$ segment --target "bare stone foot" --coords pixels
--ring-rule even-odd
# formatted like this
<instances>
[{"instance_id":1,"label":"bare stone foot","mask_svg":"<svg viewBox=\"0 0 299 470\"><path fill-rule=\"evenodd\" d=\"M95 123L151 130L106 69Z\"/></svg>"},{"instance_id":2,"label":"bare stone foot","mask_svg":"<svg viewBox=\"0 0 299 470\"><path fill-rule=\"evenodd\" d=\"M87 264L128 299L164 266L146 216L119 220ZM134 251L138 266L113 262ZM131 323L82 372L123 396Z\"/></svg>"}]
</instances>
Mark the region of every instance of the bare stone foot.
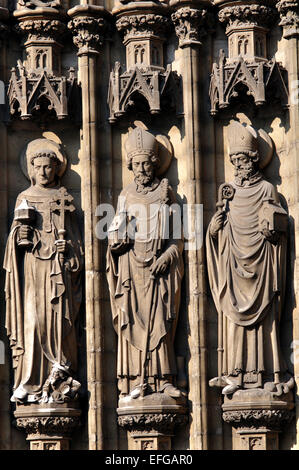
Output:
<instances>
[{"instance_id":1,"label":"bare stone foot","mask_svg":"<svg viewBox=\"0 0 299 470\"><path fill-rule=\"evenodd\" d=\"M232 385L228 385L223 388L222 393L222 394L227 395L233 394L236 391L240 388L239 386L235 384L230 384Z\"/></svg>"},{"instance_id":2,"label":"bare stone foot","mask_svg":"<svg viewBox=\"0 0 299 470\"><path fill-rule=\"evenodd\" d=\"M163 391L164 393L173 398L180 398L182 395L181 391L177 388L170 384L166 386Z\"/></svg>"},{"instance_id":3,"label":"bare stone foot","mask_svg":"<svg viewBox=\"0 0 299 470\"><path fill-rule=\"evenodd\" d=\"M212 387L224 387L228 384L224 377L214 377L213 379L209 380L209 386Z\"/></svg>"}]
</instances>

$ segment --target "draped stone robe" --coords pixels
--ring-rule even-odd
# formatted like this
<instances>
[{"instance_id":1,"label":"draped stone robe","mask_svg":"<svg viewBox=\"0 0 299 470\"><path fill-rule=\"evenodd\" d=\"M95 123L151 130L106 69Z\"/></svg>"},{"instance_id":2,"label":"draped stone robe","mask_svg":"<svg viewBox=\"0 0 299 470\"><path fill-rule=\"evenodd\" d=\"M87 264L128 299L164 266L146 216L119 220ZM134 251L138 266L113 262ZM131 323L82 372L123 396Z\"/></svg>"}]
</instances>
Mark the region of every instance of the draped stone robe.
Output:
<instances>
[{"instance_id":1,"label":"draped stone robe","mask_svg":"<svg viewBox=\"0 0 299 470\"><path fill-rule=\"evenodd\" d=\"M75 324L81 301L81 286L80 273L82 266L83 255L81 238L75 216L66 211L65 222L67 250L64 256L64 265L60 260L55 244L62 221L60 213L51 211L50 200L59 198L60 192L66 193L65 188L41 188L37 186L33 186L19 195L16 202L17 208L23 199L27 199L28 205L36 208L36 220L33 224L33 247L28 252L18 245L20 223L14 220L9 236L5 253L4 266L6 273L5 291L6 295L6 326L12 352L13 367L15 371L15 376L13 390L22 392L25 401L37 401L41 396L43 386L54 364L59 361L59 344L62 344L60 365L68 367L71 373L77 369L77 349ZM12 401L16 400L13 394Z\"/></svg>"},{"instance_id":2,"label":"draped stone robe","mask_svg":"<svg viewBox=\"0 0 299 470\"><path fill-rule=\"evenodd\" d=\"M213 298L219 315L218 320L221 324L218 348L223 348L220 375L235 377L238 385L242 385L247 388L261 386L264 381L279 382L285 371L285 367L280 350L279 341L279 324L283 303L285 286L286 234L280 233L279 243L274 244L267 240L259 229L259 213L264 199L272 198L279 203L278 196L273 185L260 177L252 183L246 182L243 187L234 182L235 193L232 201L227 201L226 219L223 227L214 239L211 234L209 225L206 240L209 282Z\"/></svg>"},{"instance_id":3,"label":"draped stone robe","mask_svg":"<svg viewBox=\"0 0 299 470\"><path fill-rule=\"evenodd\" d=\"M107 254L107 277L109 285L114 329L118 336L117 372L119 388L122 394L126 395L135 387L140 384L140 377L142 373L144 352L146 348L147 329L149 325L148 346L148 360L146 375L153 391L162 391L165 384L171 382L177 371L173 345L179 309L181 280L183 273L182 253L183 245L182 239L172 239L172 219L170 215L170 222L169 239L166 235L165 226L167 219L164 200L167 195L169 205L175 202L175 197L165 178L160 182L156 179L152 190L146 194L138 193L134 183L125 188L120 195L116 217L125 210L129 214L134 204L141 204L145 209L145 219L141 214L135 213L137 233L141 226L147 227L144 239L134 239L131 244L124 242L127 246L122 254L116 253L112 251L113 241L109 244ZM166 273L151 279L150 268L158 257L167 251L171 259L170 265Z\"/></svg>"}]
</instances>

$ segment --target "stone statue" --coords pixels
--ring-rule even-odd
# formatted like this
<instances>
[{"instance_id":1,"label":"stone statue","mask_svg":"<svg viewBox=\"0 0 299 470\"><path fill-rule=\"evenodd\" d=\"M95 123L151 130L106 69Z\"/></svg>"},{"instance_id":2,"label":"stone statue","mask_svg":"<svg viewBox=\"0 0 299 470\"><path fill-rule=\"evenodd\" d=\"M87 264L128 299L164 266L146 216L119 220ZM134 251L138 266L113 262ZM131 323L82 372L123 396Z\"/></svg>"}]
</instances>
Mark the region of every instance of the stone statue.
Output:
<instances>
[{"instance_id":1,"label":"stone statue","mask_svg":"<svg viewBox=\"0 0 299 470\"><path fill-rule=\"evenodd\" d=\"M223 387L222 394L233 394L237 389L262 388L278 395L288 392L293 385L293 379L288 372L281 353L279 341L280 323L285 291L286 259L286 250L288 215L281 206L274 186L265 180L259 169L265 165L264 156L259 151L259 142L262 136L272 142L267 133L257 134L253 128L233 121L229 128L230 161L235 166L235 180L230 184L221 185L217 204L218 208L209 225L206 238L208 271L210 287L218 315L218 376L210 381L210 385Z\"/></svg>"},{"instance_id":2,"label":"stone statue","mask_svg":"<svg viewBox=\"0 0 299 470\"><path fill-rule=\"evenodd\" d=\"M107 255L107 276L109 285L114 328L118 336L117 374L120 397L136 398L153 393L159 393L175 399L181 397L182 392L176 386L177 368L173 342L177 323L180 299L180 287L183 274L181 224L180 220L180 232L177 238L173 237L172 222L173 216L171 206L175 201L175 196L166 178L159 180L155 176L162 163L159 159L157 139L147 131L137 126L129 135L126 145L127 155L127 166L134 174L134 182L121 191L118 203L117 213L109 229L109 243ZM128 230L121 230L122 223L126 225ZM169 233L167 233L168 215L170 219L169 224Z\"/></svg>"},{"instance_id":3,"label":"stone statue","mask_svg":"<svg viewBox=\"0 0 299 470\"><path fill-rule=\"evenodd\" d=\"M39 7L48 8L52 8L61 9L62 5L60 0L49 0L51 1L43 0L18 0L17 5L17 9L26 9L24 8L34 9Z\"/></svg>"},{"instance_id":4,"label":"stone statue","mask_svg":"<svg viewBox=\"0 0 299 470\"><path fill-rule=\"evenodd\" d=\"M80 274L83 258L81 239L74 211L73 198L60 183L60 178L67 165L56 143L46 139L38 139L28 146L25 156L31 187L19 194L16 202L15 215L7 243L4 264L6 272L6 326L12 352L14 375L13 394L11 400L19 403L38 402L63 402L75 398L80 383L73 378L77 365L77 347L75 325L81 301L81 285Z\"/></svg>"}]
</instances>

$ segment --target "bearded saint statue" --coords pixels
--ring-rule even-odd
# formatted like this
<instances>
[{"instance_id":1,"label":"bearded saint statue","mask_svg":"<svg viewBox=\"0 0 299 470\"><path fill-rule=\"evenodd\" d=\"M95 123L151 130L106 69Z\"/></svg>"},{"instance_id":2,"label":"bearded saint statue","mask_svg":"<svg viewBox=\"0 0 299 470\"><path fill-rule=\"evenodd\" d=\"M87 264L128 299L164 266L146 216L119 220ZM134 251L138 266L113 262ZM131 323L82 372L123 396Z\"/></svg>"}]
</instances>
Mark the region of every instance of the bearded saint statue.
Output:
<instances>
[{"instance_id":1,"label":"bearded saint statue","mask_svg":"<svg viewBox=\"0 0 299 470\"><path fill-rule=\"evenodd\" d=\"M218 208L209 225L206 238L208 275L211 291L218 314L218 376L210 381L210 385L224 387L222 394L233 394L237 389L250 388L264 388L277 394L287 393L293 385L293 379L288 372L281 353L279 336L281 315L283 311L285 288L288 215L281 206L277 192L273 185L264 179L260 171L261 155L259 154L258 135L251 126L246 127L235 121L229 127L229 150L230 160L235 169L235 180L230 184L222 184L218 204Z\"/></svg>"},{"instance_id":2,"label":"bearded saint statue","mask_svg":"<svg viewBox=\"0 0 299 470\"><path fill-rule=\"evenodd\" d=\"M121 191L118 202L117 213L109 229L109 244L107 254L107 276L110 293L113 323L118 339L117 371L118 385L121 398L129 395L133 398L152 393L163 393L173 398L180 398L181 392L176 386L177 365L174 350L174 340L179 310L181 281L183 274L181 223L178 237L174 238L172 228L172 211L171 206L175 201L175 197L166 177L160 181L155 175L160 165L158 153L158 142L152 134L137 127L130 133L126 143L127 157L127 166L134 175L134 182ZM120 236L122 223L128 228L123 231L124 236Z\"/></svg>"},{"instance_id":3,"label":"bearded saint statue","mask_svg":"<svg viewBox=\"0 0 299 470\"><path fill-rule=\"evenodd\" d=\"M65 164L57 144L46 139L40 139L32 142L31 150L27 150L26 164L31 183L30 187L17 196L15 215L7 243L4 264L6 272L6 326L11 348L14 373L13 394L11 400L18 403L64 402L74 398L81 384L73 378L77 365L76 321L81 303L81 271L83 263L82 243L71 195L67 191L60 183L60 178L65 168Z\"/></svg>"}]
</instances>

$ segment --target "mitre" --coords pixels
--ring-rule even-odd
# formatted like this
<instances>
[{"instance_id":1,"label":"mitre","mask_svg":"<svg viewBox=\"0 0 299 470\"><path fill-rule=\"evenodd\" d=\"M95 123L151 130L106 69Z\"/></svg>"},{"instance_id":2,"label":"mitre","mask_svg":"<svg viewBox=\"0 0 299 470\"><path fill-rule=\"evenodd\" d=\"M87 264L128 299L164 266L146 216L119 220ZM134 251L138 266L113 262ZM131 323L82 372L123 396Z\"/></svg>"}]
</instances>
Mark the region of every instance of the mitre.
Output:
<instances>
[{"instance_id":1,"label":"mitre","mask_svg":"<svg viewBox=\"0 0 299 470\"><path fill-rule=\"evenodd\" d=\"M127 154L127 159L129 159L136 155L143 154L150 154L154 153L156 156L158 153L158 142L154 135L143 129L137 126L133 131L131 131L126 142L125 147Z\"/></svg>"},{"instance_id":2,"label":"mitre","mask_svg":"<svg viewBox=\"0 0 299 470\"><path fill-rule=\"evenodd\" d=\"M228 130L229 154L232 155L239 153L250 152L254 152L258 150L258 136L255 130L250 126L243 126L240 122L234 121L229 125Z\"/></svg>"}]
</instances>

